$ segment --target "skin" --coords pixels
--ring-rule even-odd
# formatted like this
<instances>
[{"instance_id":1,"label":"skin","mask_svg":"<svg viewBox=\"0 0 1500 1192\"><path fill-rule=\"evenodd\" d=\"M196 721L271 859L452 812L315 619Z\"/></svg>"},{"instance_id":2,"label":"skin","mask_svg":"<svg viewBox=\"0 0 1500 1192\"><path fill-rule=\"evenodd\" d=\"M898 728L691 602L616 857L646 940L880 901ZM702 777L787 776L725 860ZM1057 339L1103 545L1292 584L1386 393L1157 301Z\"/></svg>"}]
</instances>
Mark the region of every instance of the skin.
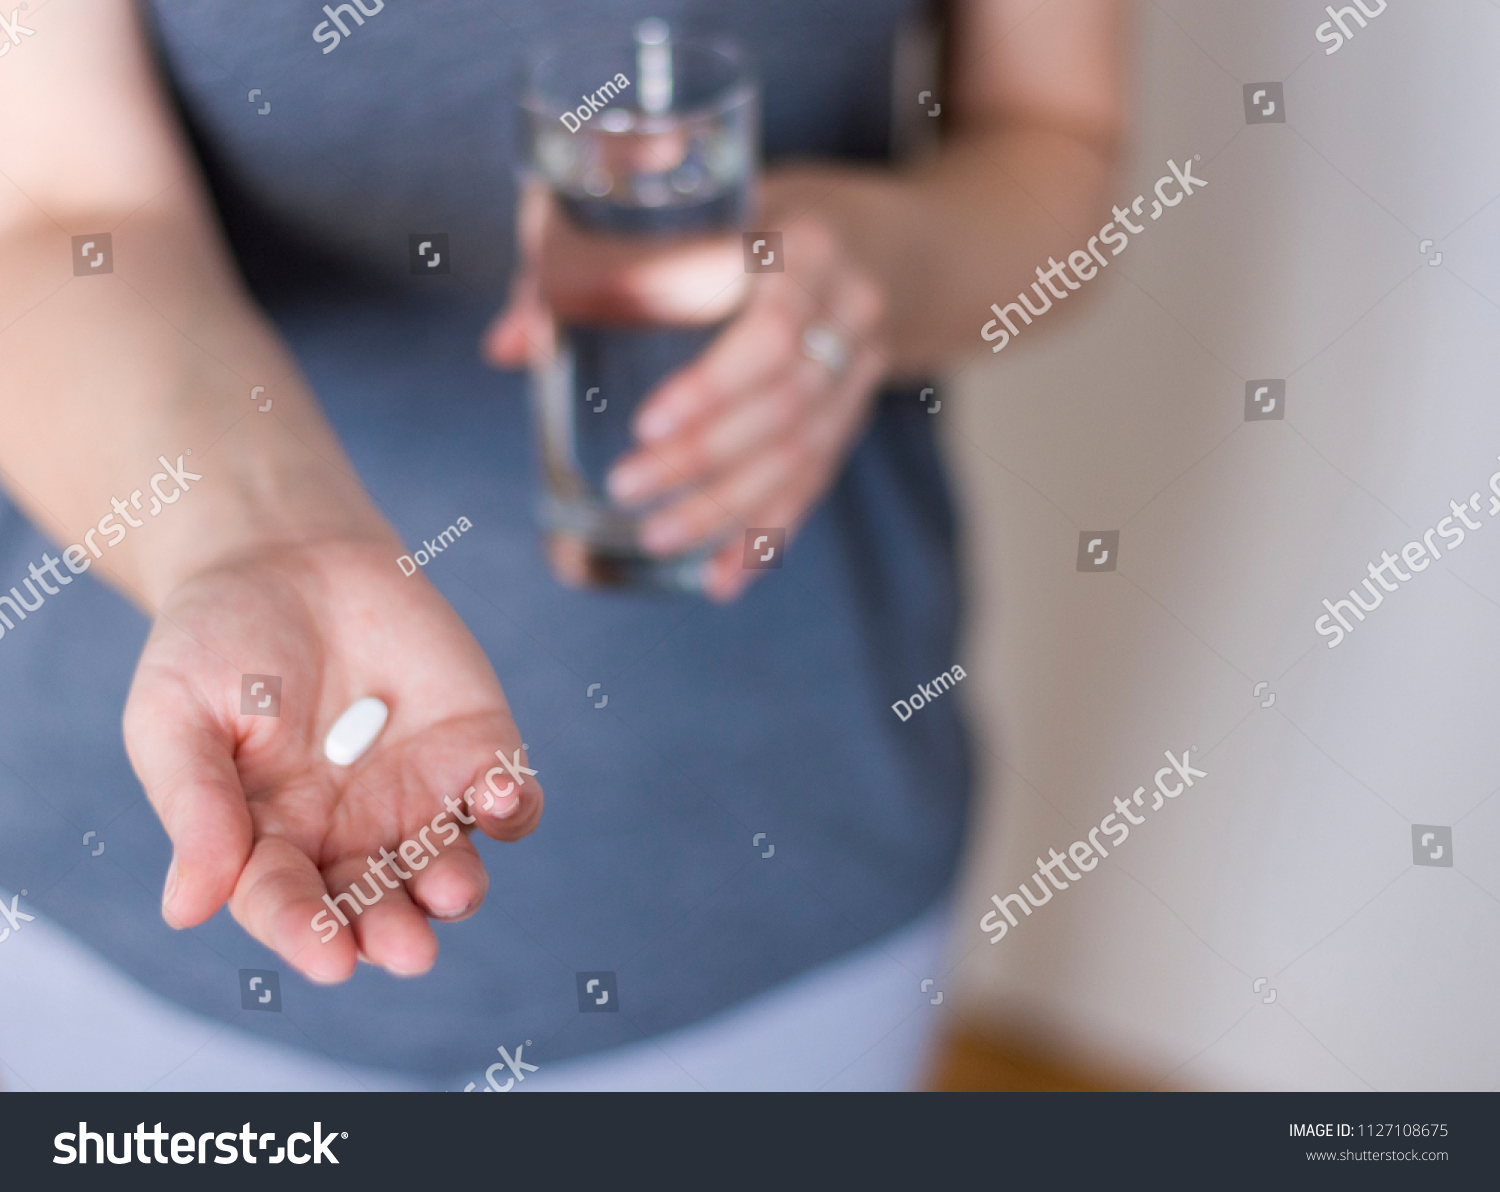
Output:
<instances>
[{"instance_id":1,"label":"skin","mask_svg":"<svg viewBox=\"0 0 1500 1192\"><path fill-rule=\"evenodd\" d=\"M394 564L404 547L364 491L290 354L242 287L127 0L52 0L24 17L35 30L0 72L0 484L60 546L88 540L115 493L138 491L164 455L203 475L183 498L95 560L92 570L154 620L123 715L127 753L174 846L162 913L174 928L201 924L225 904L247 931L315 981L345 980L362 958L401 975L427 971L438 949L428 918L460 919L479 907L488 879L467 834L324 945L310 925L324 894L345 891L378 852L408 839L522 741L495 673L460 620L421 574L407 578ZM762 225L783 231L786 273L745 277L737 237L651 250L596 243L562 223L544 195L526 196L520 232L526 263L481 350L496 365L519 368L545 349L557 313L689 323L736 316L702 357L661 385L638 410L636 447L611 479L620 500L641 501L681 484L686 495L651 518L647 544L670 554L751 524L796 527L832 482L866 422L877 386L984 349L977 332L990 302L1027 284L1037 263L1075 248L1100 226L1123 122L1124 0L961 0L954 9L942 148L903 170L809 163L772 170L764 180ZM356 699L374 693L392 710L377 746L347 770L325 761L320 743L334 719ZM542 783L534 777L464 829L514 842L533 830L542 811ZM71 276L72 234L113 233L115 273L83 280ZM802 330L820 320L838 329L852 349L839 378L800 352ZM240 714L240 676L252 672L283 677L279 718ZM716 556L709 594L732 600L750 580L735 544Z\"/></svg>"}]
</instances>

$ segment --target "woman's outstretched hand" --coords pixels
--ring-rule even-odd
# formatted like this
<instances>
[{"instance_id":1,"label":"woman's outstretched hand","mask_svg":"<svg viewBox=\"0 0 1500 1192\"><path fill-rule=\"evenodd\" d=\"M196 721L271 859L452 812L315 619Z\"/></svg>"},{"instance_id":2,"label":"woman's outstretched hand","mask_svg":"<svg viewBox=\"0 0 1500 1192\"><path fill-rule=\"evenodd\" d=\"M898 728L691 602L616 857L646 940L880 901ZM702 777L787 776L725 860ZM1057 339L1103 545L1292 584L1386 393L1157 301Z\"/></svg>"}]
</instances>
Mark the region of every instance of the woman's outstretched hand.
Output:
<instances>
[{"instance_id":1,"label":"woman's outstretched hand","mask_svg":"<svg viewBox=\"0 0 1500 1192\"><path fill-rule=\"evenodd\" d=\"M438 943L427 919L460 920L479 908L489 881L469 836L450 831L467 817L494 839L514 841L534 830L542 810L541 784L522 770L484 777L497 765L497 752L525 767L523 744L495 675L483 651L439 593L421 576L402 575L395 540L337 538L233 556L179 584L163 602L134 678L123 723L128 754L175 848L163 898L163 915L175 927L197 926L225 905L248 932L315 982L338 982L350 977L360 956L398 975L422 974L434 964ZM377 696L389 707L389 720L369 751L345 769L326 760L322 743L331 725L356 699ZM244 714L241 702L244 674L280 677L279 714ZM357 880L368 900L376 887L382 898L357 914L340 902L348 927L328 913L316 931L311 922ZM398 852L403 841L431 847Z\"/></svg>"}]
</instances>

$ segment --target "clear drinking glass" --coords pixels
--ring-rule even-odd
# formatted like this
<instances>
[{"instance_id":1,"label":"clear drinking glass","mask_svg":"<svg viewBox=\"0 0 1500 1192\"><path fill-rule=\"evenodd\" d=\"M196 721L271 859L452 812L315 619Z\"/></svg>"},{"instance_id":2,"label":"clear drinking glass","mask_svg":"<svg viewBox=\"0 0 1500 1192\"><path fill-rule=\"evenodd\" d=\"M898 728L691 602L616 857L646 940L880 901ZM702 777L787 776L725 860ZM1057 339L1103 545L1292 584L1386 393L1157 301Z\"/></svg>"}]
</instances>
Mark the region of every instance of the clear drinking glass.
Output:
<instances>
[{"instance_id":1,"label":"clear drinking glass","mask_svg":"<svg viewBox=\"0 0 1500 1192\"><path fill-rule=\"evenodd\" d=\"M666 23L649 19L636 27L634 39L579 44L550 54L532 67L522 99L529 163L565 217L584 230L649 246L679 238L723 237L737 246L752 210L759 152L759 92L735 48L728 43L672 42ZM640 402L664 377L700 354L722 325L676 326L570 321L559 315L555 351L533 366L532 401L545 477L540 512L550 562L559 579L573 586L699 591L712 547L667 560L649 556L639 547L638 528L649 509L626 510L614 504L603 490L607 471L632 447L631 420Z\"/></svg>"}]
</instances>

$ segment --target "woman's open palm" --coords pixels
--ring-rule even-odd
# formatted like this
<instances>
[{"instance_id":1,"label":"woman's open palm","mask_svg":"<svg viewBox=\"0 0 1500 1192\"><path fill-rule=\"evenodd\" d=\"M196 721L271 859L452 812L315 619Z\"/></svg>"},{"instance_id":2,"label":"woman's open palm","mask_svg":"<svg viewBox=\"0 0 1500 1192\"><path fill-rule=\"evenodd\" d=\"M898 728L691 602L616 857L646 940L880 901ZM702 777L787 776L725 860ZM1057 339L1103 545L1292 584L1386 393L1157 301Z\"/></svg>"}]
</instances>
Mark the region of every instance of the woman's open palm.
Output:
<instances>
[{"instance_id":1,"label":"woman's open palm","mask_svg":"<svg viewBox=\"0 0 1500 1192\"><path fill-rule=\"evenodd\" d=\"M352 974L359 956L401 975L420 974L433 965L438 944L426 917L456 920L478 909L488 880L473 842L447 830L459 812L496 840L517 840L537 826L543 804L540 783L524 773L485 783L498 751L513 760L523 744L487 656L426 578L402 575L389 542L343 539L242 556L182 583L164 603L138 666L124 716L128 755L174 845L162 912L174 927L197 926L225 905L248 932L316 982L339 982ZM342 903L349 926L327 937L311 927L329 895L343 893L382 857L417 835L442 813L448 820L426 838L439 848L423 867L356 916ZM389 707L389 720L369 751L345 769L326 760L322 742L333 723L356 699L376 696ZM258 687L248 715L240 706L245 674L280 678L278 715L258 711L274 686Z\"/></svg>"}]
</instances>

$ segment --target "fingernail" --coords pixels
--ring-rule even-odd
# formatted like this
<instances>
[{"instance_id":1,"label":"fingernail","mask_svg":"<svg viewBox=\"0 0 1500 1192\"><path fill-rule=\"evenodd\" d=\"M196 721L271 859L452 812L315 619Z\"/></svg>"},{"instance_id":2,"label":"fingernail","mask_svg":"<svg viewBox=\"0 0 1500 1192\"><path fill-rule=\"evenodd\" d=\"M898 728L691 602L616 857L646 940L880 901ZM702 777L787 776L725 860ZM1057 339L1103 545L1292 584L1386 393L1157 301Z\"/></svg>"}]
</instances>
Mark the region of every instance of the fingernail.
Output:
<instances>
[{"instance_id":1,"label":"fingernail","mask_svg":"<svg viewBox=\"0 0 1500 1192\"><path fill-rule=\"evenodd\" d=\"M641 531L642 544L648 552L658 554L671 553L678 548L684 537L684 527L680 521L669 518L660 518L647 522Z\"/></svg>"},{"instance_id":2,"label":"fingernail","mask_svg":"<svg viewBox=\"0 0 1500 1192\"><path fill-rule=\"evenodd\" d=\"M480 903L481 899L477 898L467 903L459 909L448 912L441 912L434 908L429 908L429 915L441 921L457 919L475 911Z\"/></svg>"},{"instance_id":3,"label":"fingernail","mask_svg":"<svg viewBox=\"0 0 1500 1192\"><path fill-rule=\"evenodd\" d=\"M650 441L666 436L677 426L677 418L670 408L662 406L653 406L642 414L637 426L637 436L644 441Z\"/></svg>"},{"instance_id":4,"label":"fingernail","mask_svg":"<svg viewBox=\"0 0 1500 1192\"><path fill-rule=\"evenodd\" d=\"M638 467L621 466L611 470L606 482L608 493L615 499L621 501L628 500L635 496L645 487L646 475L645 471Z\"/></svg>"},{"instance_id":5,"label":"fingernail","mask_svg":"<svg viewBox=\"0 0 1500 1192\"><path fill-rule=\"evenodd\" d=\"M175 854L169 866L165 881L162 899L162 913L164 918L174 929L178 926L176 921L169 912L168 907L174 896L178 882L178 864Z\"/></svg>"},{"instance_id":6,"label":"fingernail","mask_svg":"<svg viewBox=\"0 0 1500 1192\"><path fill-rule=\"evenodd\" d=\"M504 819L514 814L520 805L520 798L519 793L498 801L489 813L496 819Z\"/></svg>"}]
</instances>

